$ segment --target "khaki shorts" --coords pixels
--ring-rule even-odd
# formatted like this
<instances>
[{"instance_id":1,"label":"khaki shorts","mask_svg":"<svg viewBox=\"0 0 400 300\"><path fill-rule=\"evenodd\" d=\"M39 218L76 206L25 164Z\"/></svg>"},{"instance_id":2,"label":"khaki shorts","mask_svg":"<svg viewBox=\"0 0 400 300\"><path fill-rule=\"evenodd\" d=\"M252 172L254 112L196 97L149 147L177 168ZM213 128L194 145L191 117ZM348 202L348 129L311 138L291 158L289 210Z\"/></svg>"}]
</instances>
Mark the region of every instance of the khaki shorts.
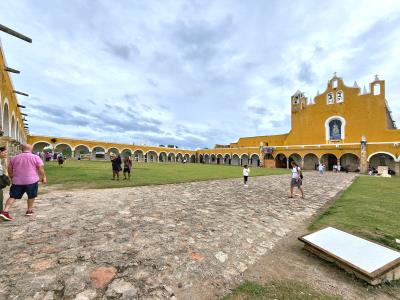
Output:
<instances>
[{"instance_id":1,"label":"khaki shorts","mask_svg":"<svg viewBox=\"0 0 400 300\"><path fill-rule=\"evenodd\" d=\"M291 178L291 187L296 187L294 186L301 187L302 185L302 181L299 177L299 179Z\"/></svg>"}]
</instances>

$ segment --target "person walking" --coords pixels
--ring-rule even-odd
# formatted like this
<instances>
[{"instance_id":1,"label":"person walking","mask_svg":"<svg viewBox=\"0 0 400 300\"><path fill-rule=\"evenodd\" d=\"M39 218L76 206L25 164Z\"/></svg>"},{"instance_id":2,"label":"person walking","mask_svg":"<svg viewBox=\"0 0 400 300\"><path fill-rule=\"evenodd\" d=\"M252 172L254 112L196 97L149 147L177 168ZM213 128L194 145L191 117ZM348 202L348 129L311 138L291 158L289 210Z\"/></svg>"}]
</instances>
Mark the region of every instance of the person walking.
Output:
<instances>
[{"instance_id":1,"label":"person walking","mask_svg":"<svg viewBox=\"0 0 400 300\"><path fill-rule=\"evenodd\" d=\"M321 162L318 167L319 174L323 175L324 171L324 166Z\"/></svg>"},{"instance_id":2,"label":"person walking","mask_svg":"<svg viewBox=\"0 0 400 300\"><path fill-rule=\"evenodd\" d=\"M124 177L124 180L126 180L127 178L126 174L128 174L128 180L130 180L131 176L132 160L131 155L129 154L126 156L125 156L123 161L124 165L123 173Z\"/></svg>"},{"instance_id":3,"label":"person walking","mask_svg":"<svg viewBox=\"0 0 400 300\"><path fill-rule=\"evenodd\" d=\"M122 170L121 165L122 163L120 155L117 156L113 153L111 153L111 159L113 175L112 181L113 179L114 181L116 177L118 181L119 179L119 172Z\"/></svg>"},{"instance_id":4,"label":"person walking","mask_svg":"<svg viewBox=\"0 0 400 300\"><path fill-rule=\"evenodd\" d=\"M16 199L21 199L24 194L26 193L28 197L27 202L27 207L26 216L33 216L33 209L34 201L38 193L38 189L39 175L43 184L47 182L45 174L43 161L36 155L32 154L32 145L27 144L22 146L22 153L11 158L8 168L8 174L12 181L12 184L10 190L10 196L6 202L4 209L0 213L0 218L9 221L13 220L8 211L12 206Z\"/></svg>"},{"instance_id":5,"label":"person walking","mask_svg":"<svg viewBox=\"0 0 400 300\"><path fill-rule=\"evenodd\" d=\"M244 185L245 187L249 186L247 184L249 175L250 173L250 167L249 169L248 165L244 165L243 171Z\"/></svg>"},{"instance_id":6,"label":"person walking","mask_svg":"<svg viewBox=\"0 0 400 300\"><path fill-rule=\"evenodd\" d=\"M59 153L57 156L57 161L59 166L62 167L64 162L64 157L62 153Z\"/></svg>"},{"instance_id":7,"label":"person walking","mask_svg":"<svg viewBox=\"0 0 400 300\"><path fill-rule=\"evenodd\" d=\"M0 178L1 176L0 182L1 186L0 187L0 211L4 210L3 209L3 198L4 200L3 192L3 188L10 184L9 179L5 173L3 169L3 165L0 161ZM6 159L7 157L7 151L6 147L2 147L4 146L0 147L0 159Z\"/></svg>"},{"instance_id":8,"label":"person walking","mask_svg":"<svg viewBox=\"0 0 400 300\"><path fill-rule=\"evenodd\" d=\"M295 186L299 187L298 188L301 192L301 198L305 199L304 198L304 192L302 188L302 182L303 176L300 168L295 161L293 161L291 162L292 172L290 188L290 194L289 198L293 198L293 191Z\"/></svg>"}]
</instances>

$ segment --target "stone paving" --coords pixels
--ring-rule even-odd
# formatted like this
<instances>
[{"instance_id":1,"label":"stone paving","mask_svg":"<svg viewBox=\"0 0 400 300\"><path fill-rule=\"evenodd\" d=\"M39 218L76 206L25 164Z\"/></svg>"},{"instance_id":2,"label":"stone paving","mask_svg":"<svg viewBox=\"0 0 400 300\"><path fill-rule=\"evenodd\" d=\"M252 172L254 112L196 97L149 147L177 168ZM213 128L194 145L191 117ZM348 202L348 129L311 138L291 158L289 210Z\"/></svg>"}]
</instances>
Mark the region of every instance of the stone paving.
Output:
<instances>
[{"instance_id":1,"label":"stone paving","mask_svg":"<svg viewBox=\"0 0 400 300\"><path fill-rule=\"evenodd\" d=\"M313 214L340 191L347 187L354 178L355 174L326 174L322 176L309 171L305 175L304 186L307 198L303 200L298 196L292 199L287 198L289 175L251 177L247 188L242 185L242 179L232 179L203 182L129 188L98 190L54 191L41 195L37 202L36 215L31 218L24 217L25 201L18 202L12 211L15 221L0 223L0 299L176 299L192 288L200 283L222 293L235 284L245 270L273 247L276 242ZM191 299L205 299L210 297L193 293Z\"/></svg>"}]
</instances>

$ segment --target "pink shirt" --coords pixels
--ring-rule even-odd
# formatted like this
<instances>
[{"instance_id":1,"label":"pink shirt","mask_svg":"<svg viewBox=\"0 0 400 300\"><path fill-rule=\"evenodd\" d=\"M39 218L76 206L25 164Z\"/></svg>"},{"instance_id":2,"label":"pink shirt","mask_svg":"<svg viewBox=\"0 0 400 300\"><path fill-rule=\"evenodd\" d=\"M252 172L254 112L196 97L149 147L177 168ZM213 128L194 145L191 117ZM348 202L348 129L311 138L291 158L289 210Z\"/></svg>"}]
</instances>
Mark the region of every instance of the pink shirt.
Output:
<instances>
[{"instance_id":1,"label":"pink shirt","mask_svg":"<svg viewBox=\"0 0 400 300\"><path fill-rule=\"evenodd\" d=\"M16 185L26 185L34 183L39 181L39 177L37 171L40 166L43 166L43 162L39 156L35 155L28 151L17 155L11 158L10 163L11 168L12 166L13 174L12 183Z\"/></svg>"}]
</instances>

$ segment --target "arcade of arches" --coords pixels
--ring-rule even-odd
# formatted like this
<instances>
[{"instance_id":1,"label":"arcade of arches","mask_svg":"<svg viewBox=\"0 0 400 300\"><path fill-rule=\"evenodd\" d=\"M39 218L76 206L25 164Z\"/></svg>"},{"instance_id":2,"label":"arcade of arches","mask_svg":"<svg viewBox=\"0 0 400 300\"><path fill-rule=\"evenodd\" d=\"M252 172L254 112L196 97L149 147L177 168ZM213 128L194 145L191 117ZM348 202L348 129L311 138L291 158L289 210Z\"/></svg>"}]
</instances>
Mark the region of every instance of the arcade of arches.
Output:
<instances>
[{"instance_id":1,"label":"arcade of arches","mask_svg":"<svg viewBox=\"0 0 400 300\"><path fill-rule=\"evenodd\" d=\"M397 174L400 174L400 130L396 128L385 95L385 82L376 77L370 84L370 92L362 91L357 85L350 87L345 85L342 78L335 76L328 81L326 90L315 97L307 98L301 91L297 91L291 98L291 131L286 134L267 136L244 137L235 142L220 148L210 149L190 150L160 147L140 146L39 136L29 136L28 141L35 146L33 151L38 151L47 147L71 157L85 159L108 159L111 153L124 155L131 154L135 161L153 163L180 163L180 162L238 166L247 165L254 167L279 168L289 168L293 160L305 170L313 170L322 162L328 170L332 170L335 165L340 165L344 170L352 172L357 171L366 173L370 167L386 166ZM15 124L10 117L10 122L5 122L3 117L3 123L6 129ZM368 112L369 107L376 107L376 112L372 118Z\"/></svg>"},{"instance_id":2,"label":"arcade of arches","mask_svg":"<svg viewBox=\"0 0 400 300\"><path fill-rule=\"evenodd\" d=\"M307 97L299 90L290 98L291 106L291 129L289 133L267 136L244 137L221 148L193 150L146 146L137 146L115 143L43 136L28 135L25 126L25 116L20 110L9 75L4 69L4 56L1 50L0 60L1 74L0 95L0 124L1 140L7 144L10 156L19 152L19 144L28 142L34 146L34 152L47 151L60 152L73 159L89 159L97 160L108 159L112 153L123 155L131 154L135 161L151 163L197 163L223 165L249 165L255 167L280 168L288 168L293 161L306 170L313 170L321 161L330 170L335 165L341 165L345 170L366 173L370 167L386 166L398 175L400 171L400 130L396 128L385 94L385 81L376 77L369 85L368 91L360 89L357 83L353 86L345 85L343 79L335 75L329 80L325 91L314 97ZM369 112L372 107L375 112L372 116Z\"/></svg>"}]
</instances>

